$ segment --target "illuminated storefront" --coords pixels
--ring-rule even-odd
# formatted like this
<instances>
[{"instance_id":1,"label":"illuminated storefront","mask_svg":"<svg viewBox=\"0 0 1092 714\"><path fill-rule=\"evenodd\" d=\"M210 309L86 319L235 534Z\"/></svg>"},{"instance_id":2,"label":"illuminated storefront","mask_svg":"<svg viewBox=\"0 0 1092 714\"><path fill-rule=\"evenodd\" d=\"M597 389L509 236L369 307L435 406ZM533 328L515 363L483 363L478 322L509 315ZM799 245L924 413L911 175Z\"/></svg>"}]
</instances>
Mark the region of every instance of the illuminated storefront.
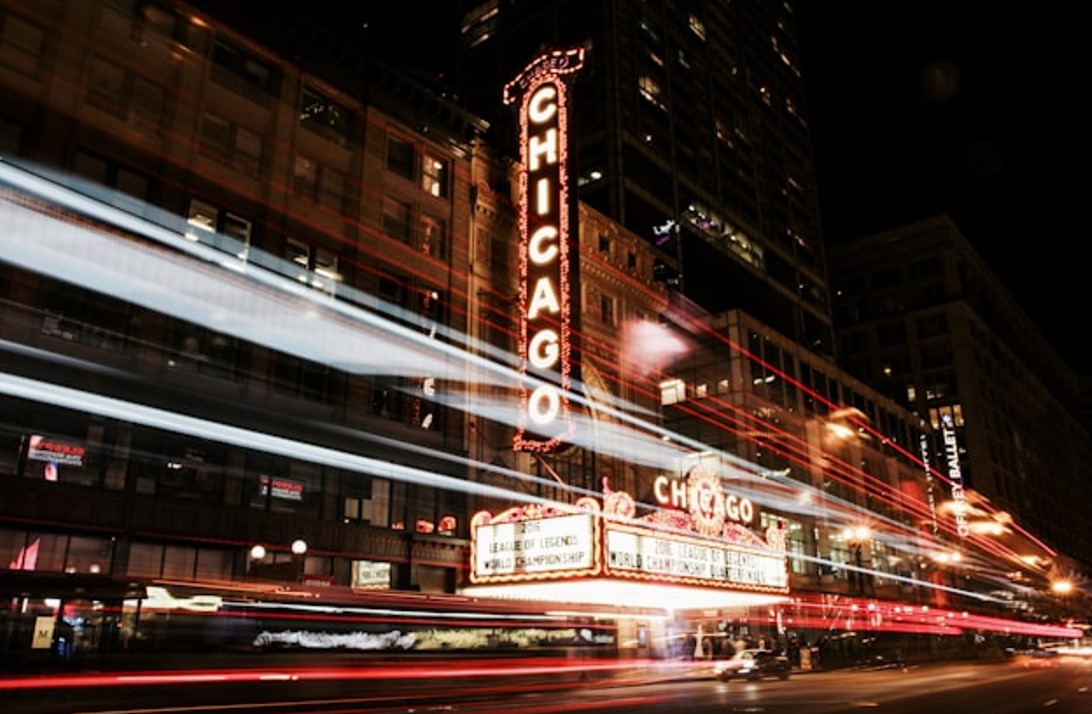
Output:
<instances>
[{"instance_id":1,"label":"illuminated storefront","mask_svg":"<svg viewBox=\"0 0 1092 714\"><path fill-rule=\"evenodd\" d=\"M749 501L743 507L719 488L719 478L712 472L695 468L678 487L662 486L688 505L686 510L667 507L639 517L631 494L607 489L603 501L586 496L573 505L524 505L500 513L478 512L472 520L470 583L463 594L677 610L755 605L782 601L790 588L784 530L773 525L761 536L728 515L752 512Z\"/></svg>"}]
</instances>

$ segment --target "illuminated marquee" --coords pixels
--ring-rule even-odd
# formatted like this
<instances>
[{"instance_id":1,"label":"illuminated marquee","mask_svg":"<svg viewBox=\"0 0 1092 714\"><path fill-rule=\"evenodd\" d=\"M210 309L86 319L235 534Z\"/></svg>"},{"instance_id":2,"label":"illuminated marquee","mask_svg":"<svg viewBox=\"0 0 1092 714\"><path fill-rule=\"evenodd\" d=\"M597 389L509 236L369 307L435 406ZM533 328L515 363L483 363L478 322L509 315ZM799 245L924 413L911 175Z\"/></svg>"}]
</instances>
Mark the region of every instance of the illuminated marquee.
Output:
<instances>
[{"instance_id":1,"label":"illuminated marquee","mask_svg":"<svg viewBox=\"0 0 1092 714\"><path fill-rule=\"evenodd\" d=\"M784 553L741 548L677 536L659 534L609 523L605 535L605 574L627 578L746 590L781 592L788 590L788 572Z\"/></svg>"},{"instance_id":2,"label":"illuminated marquee","mask_svg":"<svg viewBox=\"0 0 1092 714\"><path fill-rule=\"evenodd\" d=\"M656 478L653 485L654 498L660 505L688 512L695 530L705 535L720 535L728 521L752 526L756 517L755 507L749 499L727 492L723 489L720 476L714 471L700 465L690 471L685 482L662 475Z\"/></svg>"},{"instance_id":3,"label":"illuminated marquee","mask_svg":"<svg viewBox=\"0 0 1092 714\"><path fill-rule=\"evenodd\" d=\"M544 452L555 449L573 430L567 395L576 372L571 354L573 253L571 244L568 166L568 79L583 66L583 49L551 52L536 59L504 88L504 104L519 103L521 173L519 181L520 267L520 323L519 350L521 379L519 423L514 440L515 450Z\"/></svg>"},{"instance_id":4,"label":"illuminated marquee","mask_svg":"<svg viewBox=\"0 0 1092 714\"><path fill-rule=\"evenodd\" d=\"M603 503L585 496L572 506L550 506L532 505L512 508L497 515L484 511L475 514L471 522L471 556L469 574L470 583L527 583L594 578L609 586L609 581L642 581L765 593L786 593L789 588L787 548L782 527L771 524L763 538L738 523L727 524L718 538L697 537L697 523L678 511L686 520L661 521L655 514L636 518L636 505L629 493L611 490L605 485Z\"/></svg>"},{"instance_id":5,"label":"illuminated marquee","mask_svg":"<svg viewBox=\"0 0 1092 714\"><path fill-rule=\"evenodd\" d=\"M498 582L534 579L548 573L574 576L597 571L595 516L577 513L552 517L478 524L474 531L472 580L476 582L489 581Z\"/></svg>"}]
</instances>

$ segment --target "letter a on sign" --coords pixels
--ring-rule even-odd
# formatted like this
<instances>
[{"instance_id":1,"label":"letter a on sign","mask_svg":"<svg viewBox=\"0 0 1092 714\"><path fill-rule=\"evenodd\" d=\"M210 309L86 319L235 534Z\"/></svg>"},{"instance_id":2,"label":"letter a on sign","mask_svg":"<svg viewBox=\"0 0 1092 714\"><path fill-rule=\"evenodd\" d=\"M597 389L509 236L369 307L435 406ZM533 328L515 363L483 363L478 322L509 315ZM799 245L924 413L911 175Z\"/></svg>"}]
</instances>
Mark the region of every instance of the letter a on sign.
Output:
<instances>
[{"instance_id":1,"label":"letter a on sign","mask_svg":"<svg viewBox=\"0 0 1092 714\"><path fill-rule=\"evenodd\" d=\"M515 450L545 452L555 450L572 433L573 425L568 397L576 368L571 358L573 277L575 272L575 237L570 234L571 212L568 172L568 137L569 81L584 64L583 48L546 53L535 60L504 88L504 103L519 106L521 167L519 184L520 264L520 321L519 344L520 370L520 415L514 442Z\"/></svg>"}]
</instances>

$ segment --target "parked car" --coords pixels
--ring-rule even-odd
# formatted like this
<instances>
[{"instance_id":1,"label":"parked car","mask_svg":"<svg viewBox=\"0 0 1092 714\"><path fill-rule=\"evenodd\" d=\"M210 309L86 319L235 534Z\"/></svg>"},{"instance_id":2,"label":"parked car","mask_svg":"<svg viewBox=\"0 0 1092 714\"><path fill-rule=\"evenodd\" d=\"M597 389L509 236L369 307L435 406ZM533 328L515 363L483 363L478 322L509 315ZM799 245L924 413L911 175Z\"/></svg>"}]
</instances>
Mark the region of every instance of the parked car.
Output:
<instances>
[{"instance_id":1,"label":"parked car","mask_svg":"<svg viewBox=\"0 0 1092 714\"><path fill-rule=\"evenodd\" d=\"M792 665L788 658L769 650L761 649L744 649L734 654L731 658L717 661L714 665L714 676L721 681L725 682L735 678L753 680L775 676L783 680L788 679L791 673Z\"/></svg>"}]
</instances>

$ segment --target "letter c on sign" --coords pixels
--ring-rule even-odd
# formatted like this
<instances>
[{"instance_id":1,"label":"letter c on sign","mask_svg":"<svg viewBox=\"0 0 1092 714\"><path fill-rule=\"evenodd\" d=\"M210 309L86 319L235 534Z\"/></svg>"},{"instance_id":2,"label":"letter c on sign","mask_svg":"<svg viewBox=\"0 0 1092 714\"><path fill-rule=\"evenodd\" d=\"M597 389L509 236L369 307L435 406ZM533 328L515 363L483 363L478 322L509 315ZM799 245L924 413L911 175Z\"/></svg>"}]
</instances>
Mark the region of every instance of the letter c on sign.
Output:
<instances>
[{"instance_id":1,"label":"letter c on sign","mask_svg":"<svg viewBox=\"0 0 1092 714\"><path fill-rule=\"evenodd\" d=\"M538 265L545 264L557 258L559 249L557 244L547 241L552 241L558 237L558 232L555 227L547 225L536 230L529 240L528 247L528 253L531 261Z\"/></svg>"},{"instance_id":2,"label":"letter c on sign","mask_svg":"<svg viewBox=\"0 0 1092 714\"><path fill-rule=\"evenodd\" d=\"M557 97L556 89L551 85L545 85L535 92L529 103L528 110L528 116L531 121L536 124L541 124L552 119L556 113L557 109L557 104L553 101Z\"/></svg>"}]
</instances>

